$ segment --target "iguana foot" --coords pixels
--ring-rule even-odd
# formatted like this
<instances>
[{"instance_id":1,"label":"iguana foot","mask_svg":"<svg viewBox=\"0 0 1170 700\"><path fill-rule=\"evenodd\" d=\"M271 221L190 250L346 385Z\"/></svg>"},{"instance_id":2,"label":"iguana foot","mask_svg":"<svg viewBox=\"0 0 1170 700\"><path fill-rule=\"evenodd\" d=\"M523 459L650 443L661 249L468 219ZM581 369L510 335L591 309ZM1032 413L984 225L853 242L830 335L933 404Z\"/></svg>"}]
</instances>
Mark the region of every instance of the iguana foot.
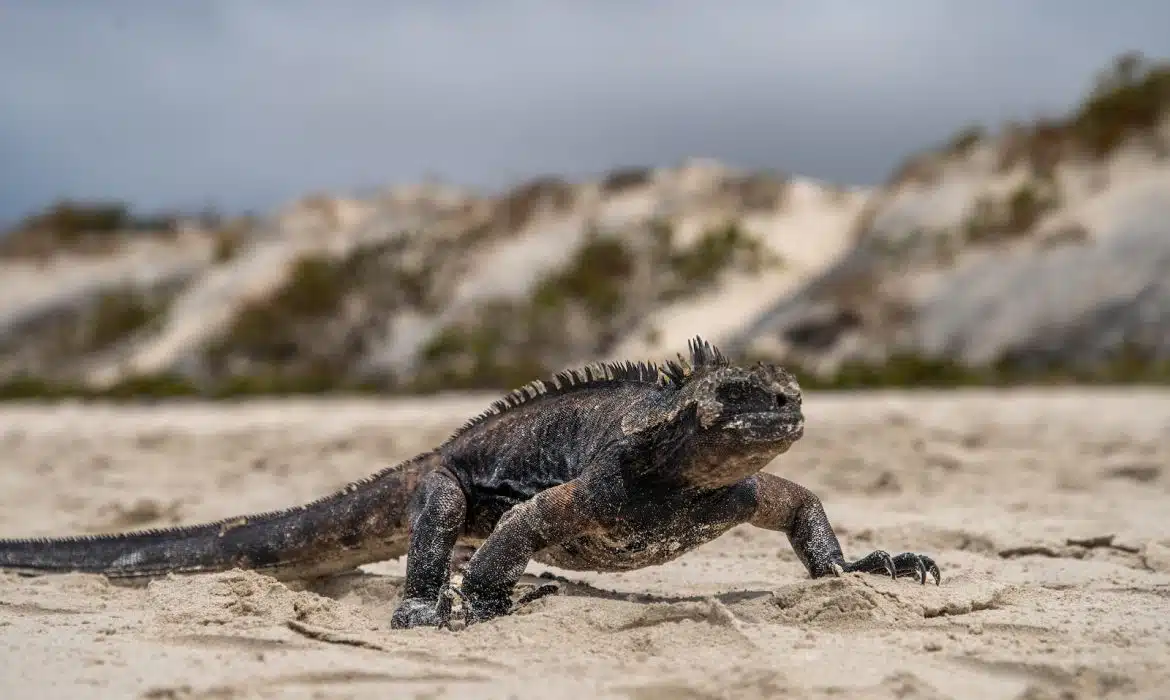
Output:
<instances>
[{"instance_id":1,"label":"iguana foot","mask_svg":"<svg viewBox=\"0 0 1170 700\"><path fill-rule=\"evenodd\" d=\"M487 597L470 595L459 588L454 586L448 586L447 590L452 594L460 598L463 608L465 625L467 626L509 614L512 610L512 601L507 595Z\"/></svg>"},{"instance_id":2,"label":"iguana foot","mask_svg":"<svg viewBox=\"0 0 1170 700\"><path fill-rule=\"evenodd\" d=\"M889 575L893 578L912 576L918 579L922 584L926 584L928 573L939 586L941 582L940 570L934 561L928 556L908 552L893 556L882 550L877 550L854 562L838 564L835 568L839 568L841 573L857 572Z\"/></svg>"},{"instance_id":3,"label":"iguana foot","mask_svg":"<svg viewBox=\"0 0 1170 700\"><path fill-rule=\"evenodd\" d=\"M925 586L928 574L933 578L936 585L941 585L941 575L938 565L928 556L910 552L906 552L893 557L897 577L903 577L912 576L916 578Z\"/></svg>"},{"instance_id":4,"label":"iguana foot","mask_svg":"<svg viewBox=\"0 0 1170 700\"><path fill-rule=\"evenodd\" d=\"M448 590L461 599L463 605L465 625L470 625L511 614L521 607L539 599L558 592L561 588L556 584L542 584L519 598L514 604L508 596L487 598L483 597L473 597L456 587L450 586Z\"/></svg>"},{"instance_id":5,"label":"iguana foot","mask_svg":"<svg viewBox=\"0 0 1170 700\"><path fill-rule=\"evenodd\" d=\"M391 629L402 629L427 626L432 627L448 627L452 605L450 597L441 593L437 601L420 598L407 598L401 602L392 615L391 624Z\"/></svg>"}]
</instances>

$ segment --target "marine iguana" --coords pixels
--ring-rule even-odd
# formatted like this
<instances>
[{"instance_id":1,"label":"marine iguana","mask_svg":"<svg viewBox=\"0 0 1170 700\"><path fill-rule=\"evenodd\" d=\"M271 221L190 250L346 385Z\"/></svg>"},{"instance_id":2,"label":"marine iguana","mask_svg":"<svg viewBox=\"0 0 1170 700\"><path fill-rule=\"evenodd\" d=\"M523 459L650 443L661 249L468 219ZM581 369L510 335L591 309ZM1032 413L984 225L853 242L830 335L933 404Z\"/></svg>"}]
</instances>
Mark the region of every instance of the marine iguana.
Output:
<instances>
[{"instance_id":1,"label":"marine iguana","mask_svg":"<svg viewBox=\"0 0 1170 700\"><path fill-rule=\"evenodd\" d=\"M626 571L668 562L744 523L784 533L811 577L857 572L940 581L940 570L930 557L910 552L892 556L881 549L853 561L845 559L819 498L802 486L761 470L803 436L802 392L794 375L774 364L735 365L716 347L696 335L676 361L596 363L537 380L503 396L435 448L304 505L197 525L94 536L0 540L0 568L36 573L90 572L125 578L244 569L258 570L282 580L315 578L350 571L360 565L407 555L405 585L391 619L391 627L448 626L454 596L462 599L466 624L486 621L516 609L510 595L530 560L571 570ZM475 547L460 588L449 585L453 550ZM527 599L551 592L544 586Z\"/></svg>"}]
</instances>

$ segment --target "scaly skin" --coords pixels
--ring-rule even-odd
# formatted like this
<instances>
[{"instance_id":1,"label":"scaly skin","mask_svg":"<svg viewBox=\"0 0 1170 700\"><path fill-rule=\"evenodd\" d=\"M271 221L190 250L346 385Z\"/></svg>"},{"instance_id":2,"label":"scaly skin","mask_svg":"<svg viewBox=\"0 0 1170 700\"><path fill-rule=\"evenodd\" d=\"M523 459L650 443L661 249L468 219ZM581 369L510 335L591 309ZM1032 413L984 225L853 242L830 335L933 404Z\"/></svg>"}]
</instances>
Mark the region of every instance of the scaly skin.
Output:
<instances>
[{"instance_id":1,"label":"scaly skin","mask_svg":"<svg viewBox=\"0 0 1170 700\"><path fill-rule=\"evenodd\" d=\"M194 526L93 537L0 541L0 568L39 573L82 571L117 577L144 577L245 568L262 571L284 580L327 576L407 554L407 572L401 599L390 621L394 628L447 625L453 596L462 599L468 625L515 610L511 592L530 560L578 571L624 571L666 563L742 523L785 533L812 578L857 571L940 581L939 569L929 557L909 552L892 557L881 549L852 562L845 559L818 497L799 485L761 470L803 436L802 394L793 375L774 365L735 366L712 345L696 337L690 344L690 357L659 365L626 363L595 365L527 385L502 398L436 448L311 503L288 509ZM460 589L449 586L453 552L474 548Z\"/></svg>"}]
</instances>

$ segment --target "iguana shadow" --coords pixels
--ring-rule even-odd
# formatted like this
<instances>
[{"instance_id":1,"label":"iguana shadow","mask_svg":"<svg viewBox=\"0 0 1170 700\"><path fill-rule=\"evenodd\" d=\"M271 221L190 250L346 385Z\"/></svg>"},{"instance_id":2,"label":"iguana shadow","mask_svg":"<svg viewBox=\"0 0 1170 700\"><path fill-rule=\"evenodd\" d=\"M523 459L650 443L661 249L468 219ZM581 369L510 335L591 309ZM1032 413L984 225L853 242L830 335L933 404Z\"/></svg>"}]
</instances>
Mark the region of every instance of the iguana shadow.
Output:
<instances>
[{"instance_id":1,"label":"iguana shadow","mask_svg":"<svg viewBox=\"0 0 1170 700\"><path fill-rule=\"evenodd\" d=\"M518 583L518 590L553 583L559 585L558 596L581 597L643 604L701 602L712 598L729 605L772 595L772 590L750 590L732 591L709 595L681 595L677 596L621 591L602 588L583 581L576 581L547 572L537 575L525 574ZM391 596L396 597L403 583L402 576L379 574L355 570L351 572L303 582L303 589L333 599L338 599L351 594L360 594L371 597Z\"/></svg>"}]
</instances>

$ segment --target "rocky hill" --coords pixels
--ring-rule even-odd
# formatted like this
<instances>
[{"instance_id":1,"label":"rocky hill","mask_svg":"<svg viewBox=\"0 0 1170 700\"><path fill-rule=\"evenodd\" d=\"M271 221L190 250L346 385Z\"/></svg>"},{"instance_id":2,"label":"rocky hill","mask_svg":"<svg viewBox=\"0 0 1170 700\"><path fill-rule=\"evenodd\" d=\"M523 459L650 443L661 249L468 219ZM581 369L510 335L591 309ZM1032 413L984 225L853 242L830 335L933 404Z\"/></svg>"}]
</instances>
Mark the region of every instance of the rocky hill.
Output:
<instances>
[{"instance_id":1,"label":"rocky hill","mask_svg":"<svg viewBox=\"0 0 1170 700\"><path fill-rule=\"evenodd\" d=\"M944 147L916 155L880 189L854 189L696 160L673 168L619 170L591 183L541 177L497 196L438 185L397 188L362 198L310 195L262 218L139 220L117 206L61 203L0 239L0 384L8 396L80 389L207 393L364 388L398 391L507 387L579 362L606 357L654 357L673 353L698 332L746 356L783 358L813 379L859 383L986 380L1058 372L1109 378L1170 379L1170 68L1123 56L1070 115L988 134L972 128Z\"/></svg>"},{"instance_id":2,"label":"rocky hill","mask_svg":"<svg viewBox=\"0 0 1170 700\"><path fill-rule=\"evenodd\" d=\"M1170 378L1170 68L1129 55L1118 60L1071 115L1027 125L1012 125L992 136L975 129L959 135L951 145L916 156L869 201L853 227L854 244L847 254L746 325L729 344L742 353L783 356L819 374L837 374L850 365L886 366L897 359L993 370L996 374Z\"/></svg>"},{"instance_id":3,"label":"rocky hill","mask_svg":"<svg viewBox=\"0 0 1170 700\"><path fill-rule=\"evenodd\" d=\"M179 220L159 229L97 231L101 208L64 204L10 235L0 253L0 374L10 385L40 390L45 385L106 387L143 381L190 385L206 391L371 387L407 391L507 386L600 355L658 353L676 349L697 331L725 338L778 297L816 274L845 249L847 231L869 194L769 173L742 172L712 162L693 161L674 168L615 171L598 182L570 183L554 178L538 178L496 198L436 185L394 189L369 198L306 197L265 218L214 224ZM50 235L49 222L70 221L70 236Z\"/></svg>"}]
</instances>

